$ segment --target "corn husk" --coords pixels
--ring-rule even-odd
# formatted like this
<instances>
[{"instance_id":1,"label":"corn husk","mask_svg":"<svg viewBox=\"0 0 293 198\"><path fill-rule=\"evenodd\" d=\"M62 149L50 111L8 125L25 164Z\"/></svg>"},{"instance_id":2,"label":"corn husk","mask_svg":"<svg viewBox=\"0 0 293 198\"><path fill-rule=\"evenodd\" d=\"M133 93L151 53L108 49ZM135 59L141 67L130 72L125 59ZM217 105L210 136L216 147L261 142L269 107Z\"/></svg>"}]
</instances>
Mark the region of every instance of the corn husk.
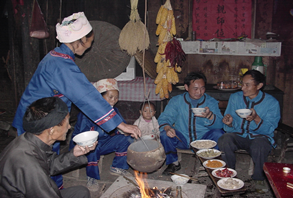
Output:
<instances>
[{"instance_id":1,"label":"corn husk","mask_svg":"<svg viewBox=\"0 0 293 198\"><path fill-rule=\"evenodd\" d=\"M171 64L169 60L166 60L165 51L166 46L168 42L169 42L173 39L173 35L176 35L176 31L175 20L173 13L173 11L170 0L166 0L165 4L161 6L158 12L156 19L156 23L158 26L156 32L157 37L158 35L158 43L159 47L154 60L157 64L156 72L158 73L154 83L156 84L156 94L159 94L161 99L169 98L169 94L172 90L172 84L175 84L179 82L177 71L181 71L181 68L176 66L176 72L174 67L171 67Z\"/></svg>"},{"instance_id":2,"label":"corn husk","mask_svg":"<svg viewBox=\"0 0 293 198\"><path fill-rule=\"evenodd\" d=\"M120 47L122 50L126 50L128 54L132 56L133 55L138 51L142 51L143 50L148 49L150 43L149 36L148 32L145 25L141 20L138 13L137 8L138 0L130 0L131 5L131 9L130 20L124 27L121 31L119 38L119 43Z\"/></svg>"}]
</instances>

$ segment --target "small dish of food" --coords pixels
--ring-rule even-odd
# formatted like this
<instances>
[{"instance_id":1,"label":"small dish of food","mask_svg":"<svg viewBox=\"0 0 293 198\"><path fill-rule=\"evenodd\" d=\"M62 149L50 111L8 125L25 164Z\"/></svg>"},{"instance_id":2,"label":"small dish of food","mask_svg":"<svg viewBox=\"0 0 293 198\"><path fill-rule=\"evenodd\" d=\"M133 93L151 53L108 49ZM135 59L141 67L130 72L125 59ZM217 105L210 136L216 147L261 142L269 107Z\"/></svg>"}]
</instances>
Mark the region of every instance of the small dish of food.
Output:
<instances>
[{"instance_id":1,"label":"small dish of food","mask_svg":"<svg viewBox=\"0 0 293 198\"><path fill-rule=\"evenodd\" d=\"M181 186L185 184L189 181L189 176L185 174L181 174L179 175L179 174L177 175L173 175L172 174L171 179L177 186L180 185L178 186L182 185ZM182 175L183 176L179 176L181 175Z\"/></svg>"},{"instance_id":2,"label":"small dish of food","mask_svg":"<svg viewBox=\"0 0 293 198\"><path fill-rule=\"evenodd\" d=\"M221 152L219 150L215 149L202 149L198 151L197 150L196 155L205 159L212 159L217 157L221 155Z\"/></svg>"},{"instance_id":3,"label":"small dish of food","mask_svg":"<svg viewBox=\"0 0 293 198\"><path fill-rule=\"evenodd\" d=\"M180 90L185 90L185 89L184 85L180 86L176 86L176 88L178 88Z\"/></svg>"},{"instance_id":4,"label":"small dish of food","mask_svg":"<svg viewBox=\"0 0 293 198\"><path fill-rule=\"evenodd\" d=\"M226 91L233 91L237 90L241 88L239 85L240 83L237 81L233 81L234 80L230 81L222 81L218 82L216 86L213 87L216 89Z\"/></svg>"},{"instance_id":5,"label":"small dish of food","mask_svg":"<svg viewBox=\"0 0 293 198\"><path fill-rule=\"evenodd\" d=\"M224 178L220 179L217 183L218 186L223 189L228 190L236 190L242 188L244 186L244 182L242 180L235 178Z\"/></svg>"},{"instance_id":6,"label":"small dish of food","mask_svg":"<svg viewBox=\"0 0 293 198\"><path fill-rule=\"evenodd\" d=\"M211 140L196 140L190 143L190 145L194 148L199 149L197 150L204 149L209 149L214 147L218 144L215 141Z\"/></svg>"},{"instance_id":7,"label":"small dish of food","mask_svg":"<svg viewBox=\"0 0 293 198\"><path fill-rule=\"evenodd\" d=\"M237 173L234 169L228 168L218 168L220 169L216 169L212 171L212 174L213 176L221 179L222 178L232 178L236 176L237 174Z\"/></svg>"},{"instance_id":8,"label":"small dish of food","mask_svg":"<svg viewBox=\"0 0 293 198\"><path fill-rule=\"evenodd\" d=\"M205 168L214 169L222 168L227 165L226 164L224 161L215 159L211 159L206 161L203 163L203 165Z\"/></svg>"}]
</instances>

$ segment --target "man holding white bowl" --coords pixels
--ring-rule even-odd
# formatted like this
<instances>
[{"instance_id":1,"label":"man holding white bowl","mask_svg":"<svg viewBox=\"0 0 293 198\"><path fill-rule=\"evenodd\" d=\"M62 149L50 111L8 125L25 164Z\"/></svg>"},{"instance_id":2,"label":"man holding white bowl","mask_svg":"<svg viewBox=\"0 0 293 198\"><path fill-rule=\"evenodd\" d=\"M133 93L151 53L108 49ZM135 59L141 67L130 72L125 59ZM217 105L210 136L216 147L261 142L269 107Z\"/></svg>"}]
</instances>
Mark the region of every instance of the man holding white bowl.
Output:
<instances>
[{"instance_id":1,"label":"man holding white bowl","mask_svg":"<svg viewBox=\"0 0 293 198\"><path fill-rule=\"evenodd\" d=\"M74 186L59 190L57 185L50 176L60 174L87 164L87 159L86 154L95 149L97 141L90 147L86 146L84 147L77 145L69 152L66 152L59 155L52 150L52 145L57 141L62 141L66 140L66 134L71 127L68 121L70 117L66 103L57 97L47 97L35 101L26 110L23 120L23 128L27 131L16 138L4 149L0 155L0 197L15 197L42 198L48 197L53 198L90 198L90 192L85 186Z\"/></svg>"},{"instance_id":2,"label":"man holding white bowl","mask_svg":"<svg viewBox=\"0 0 293 198\"><path fill-rule=\"evenodd\" d=\"M218 101L205 93L205 88L207 81L205 75L202 73L191 72L184 78L184 85L186 92L171 98L158 120L160 127L160 136L161 142L164 147L166 155L166 163L167 167L162 174L165 175L170 175L172 171L173 173L181 169L180 163L178 161L178 157L176 148L185 149L190 149L190 143L196 140L208 139L217 142L220 136L224 135L222 119L223 117L218 106ZM194 111L193 108L204 108L205 111L201 112Z\"/></svg>"},{"instance_id":3,"label":"man holding white bowl","mask_svg":"<svg viewBox=\"0 0 293 198\"><path fill-rule=\"evenodd\" d=\"M254 172L251 179L255 180L257 192L264 193L267 189L267 188L264 182L265 176L263 170L263 165L267 160L269 154L272 148L276 146L274 139L274 131L277 127L280 119L280 109L278 101L272 96L261 91L264 87L266 82L266 78L263 74L256 70L249 70L243 75L242 90L231 95L225 113L223 120L224 125L224 129L227 133L220 137L218 143L220 150L223 151L222 157L230 168L235 169L236 157L234 152L239 149L244 149L249 153L254 163ZM240 108L243 114L245 109L252 111L246 116L238 112Z\"/></svg>"}]
</instances>

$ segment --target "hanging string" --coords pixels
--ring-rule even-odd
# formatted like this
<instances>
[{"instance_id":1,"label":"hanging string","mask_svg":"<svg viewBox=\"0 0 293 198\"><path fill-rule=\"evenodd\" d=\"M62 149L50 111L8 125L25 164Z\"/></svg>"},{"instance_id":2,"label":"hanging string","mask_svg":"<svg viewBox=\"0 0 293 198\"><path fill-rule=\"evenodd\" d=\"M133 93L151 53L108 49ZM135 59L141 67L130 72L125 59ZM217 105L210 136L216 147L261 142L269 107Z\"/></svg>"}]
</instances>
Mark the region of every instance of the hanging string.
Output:
<instances>
[{"instance_id":1,"label":"hanging string","mask_svg":"<svg viewBox=\"0 0 293 198\"><path fill-rule=\"evenodd\" d=\"M146 85L145 74L145 70L144 66L145 62L145 47L146 35L146 31L144 32L144 42L143 55L142 68L143 74L144 90L145 99L148 99L148 96L146 92ZM145 30L146 30L148 30L147 29L146 25L146 21L147 5L147 0L145 0L145 5L144 16L144 20Z\"/></svg>"},{"instance_id":2,"label":"hanging string","mask_svg":"<svg viewBox=\"0 0 293 198\"><path fill-rule=\"evenodd\" d=\"M149 100L150 90L149 90L147 95L146 87L145 66L144 68L145 62L145 47L143 49L143 54L142 67L143 75L144 91L145 99L143 103L144 103L143 106L144 108L145 102L146 99L148 103L147 105L149 105L149 109L151 109L150 103ZM147 0L145 0L145 6L144 15L144 19L145 31L146 29L147 31L146 21L147 21L146 17L147 13ZM144 46L145 46L146 38L146 31L144 33ZM159 137L157 141L159 144L160 140ZM154 133L157 137L157 133L155 132ZM152 121L154 127L154 123L152 119ZM140 124L140 119L139 122ZM154 129L155 131L155 126Z\"/></svg>"},{"instance_id":3,"label":"hanging string","mask_svg":"<svg viewBox=\"0 0 293 198\"><path fill-rule=\"evenodd\" d=\"M46 20L45 21L47 25L48 13L48 1L46 1ZM49 53L48 52L47 45L47 39L44 39L45 50L45 54Z\"/></svg>"},{"instance_id":4,"label":"hanging string","mask_svg":"<svg viewBox=\"0 0 293 198\"><path fill-rule=\"evenodd\" d=\"M61 13L62 15L62 0L60 0L59 9L60 9L59 12L59 22L61 25L62 20L61 22L62 19L61 16L62 18ZM57 43L56 41L56 47L60 46L59 45L59 43L56 39Z\"/></svg>"}]
</instances>

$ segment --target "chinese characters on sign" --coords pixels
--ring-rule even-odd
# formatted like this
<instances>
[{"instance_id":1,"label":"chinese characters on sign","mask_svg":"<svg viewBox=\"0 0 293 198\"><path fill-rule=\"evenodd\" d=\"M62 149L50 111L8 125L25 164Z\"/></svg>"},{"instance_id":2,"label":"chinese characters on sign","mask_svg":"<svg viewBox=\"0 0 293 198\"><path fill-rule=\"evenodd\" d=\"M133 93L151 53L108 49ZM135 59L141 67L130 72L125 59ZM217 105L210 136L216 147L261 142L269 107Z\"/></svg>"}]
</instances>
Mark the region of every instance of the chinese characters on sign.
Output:
<instances>
[{"instance_id":1,"label":"chinese characters on sign","mask_svg":"<svg viewBox=\"0 0 293 198\"><path fill-rule=\"evenodd\" d=\"M209 40L213 38L217 38L221 39L228 38L236 38L240 36L245 35L249 38L251 38L251 26L252 0L194 0L193 5L193 31L195 31L198 39Z\"/></svg>"}]
</instances>

